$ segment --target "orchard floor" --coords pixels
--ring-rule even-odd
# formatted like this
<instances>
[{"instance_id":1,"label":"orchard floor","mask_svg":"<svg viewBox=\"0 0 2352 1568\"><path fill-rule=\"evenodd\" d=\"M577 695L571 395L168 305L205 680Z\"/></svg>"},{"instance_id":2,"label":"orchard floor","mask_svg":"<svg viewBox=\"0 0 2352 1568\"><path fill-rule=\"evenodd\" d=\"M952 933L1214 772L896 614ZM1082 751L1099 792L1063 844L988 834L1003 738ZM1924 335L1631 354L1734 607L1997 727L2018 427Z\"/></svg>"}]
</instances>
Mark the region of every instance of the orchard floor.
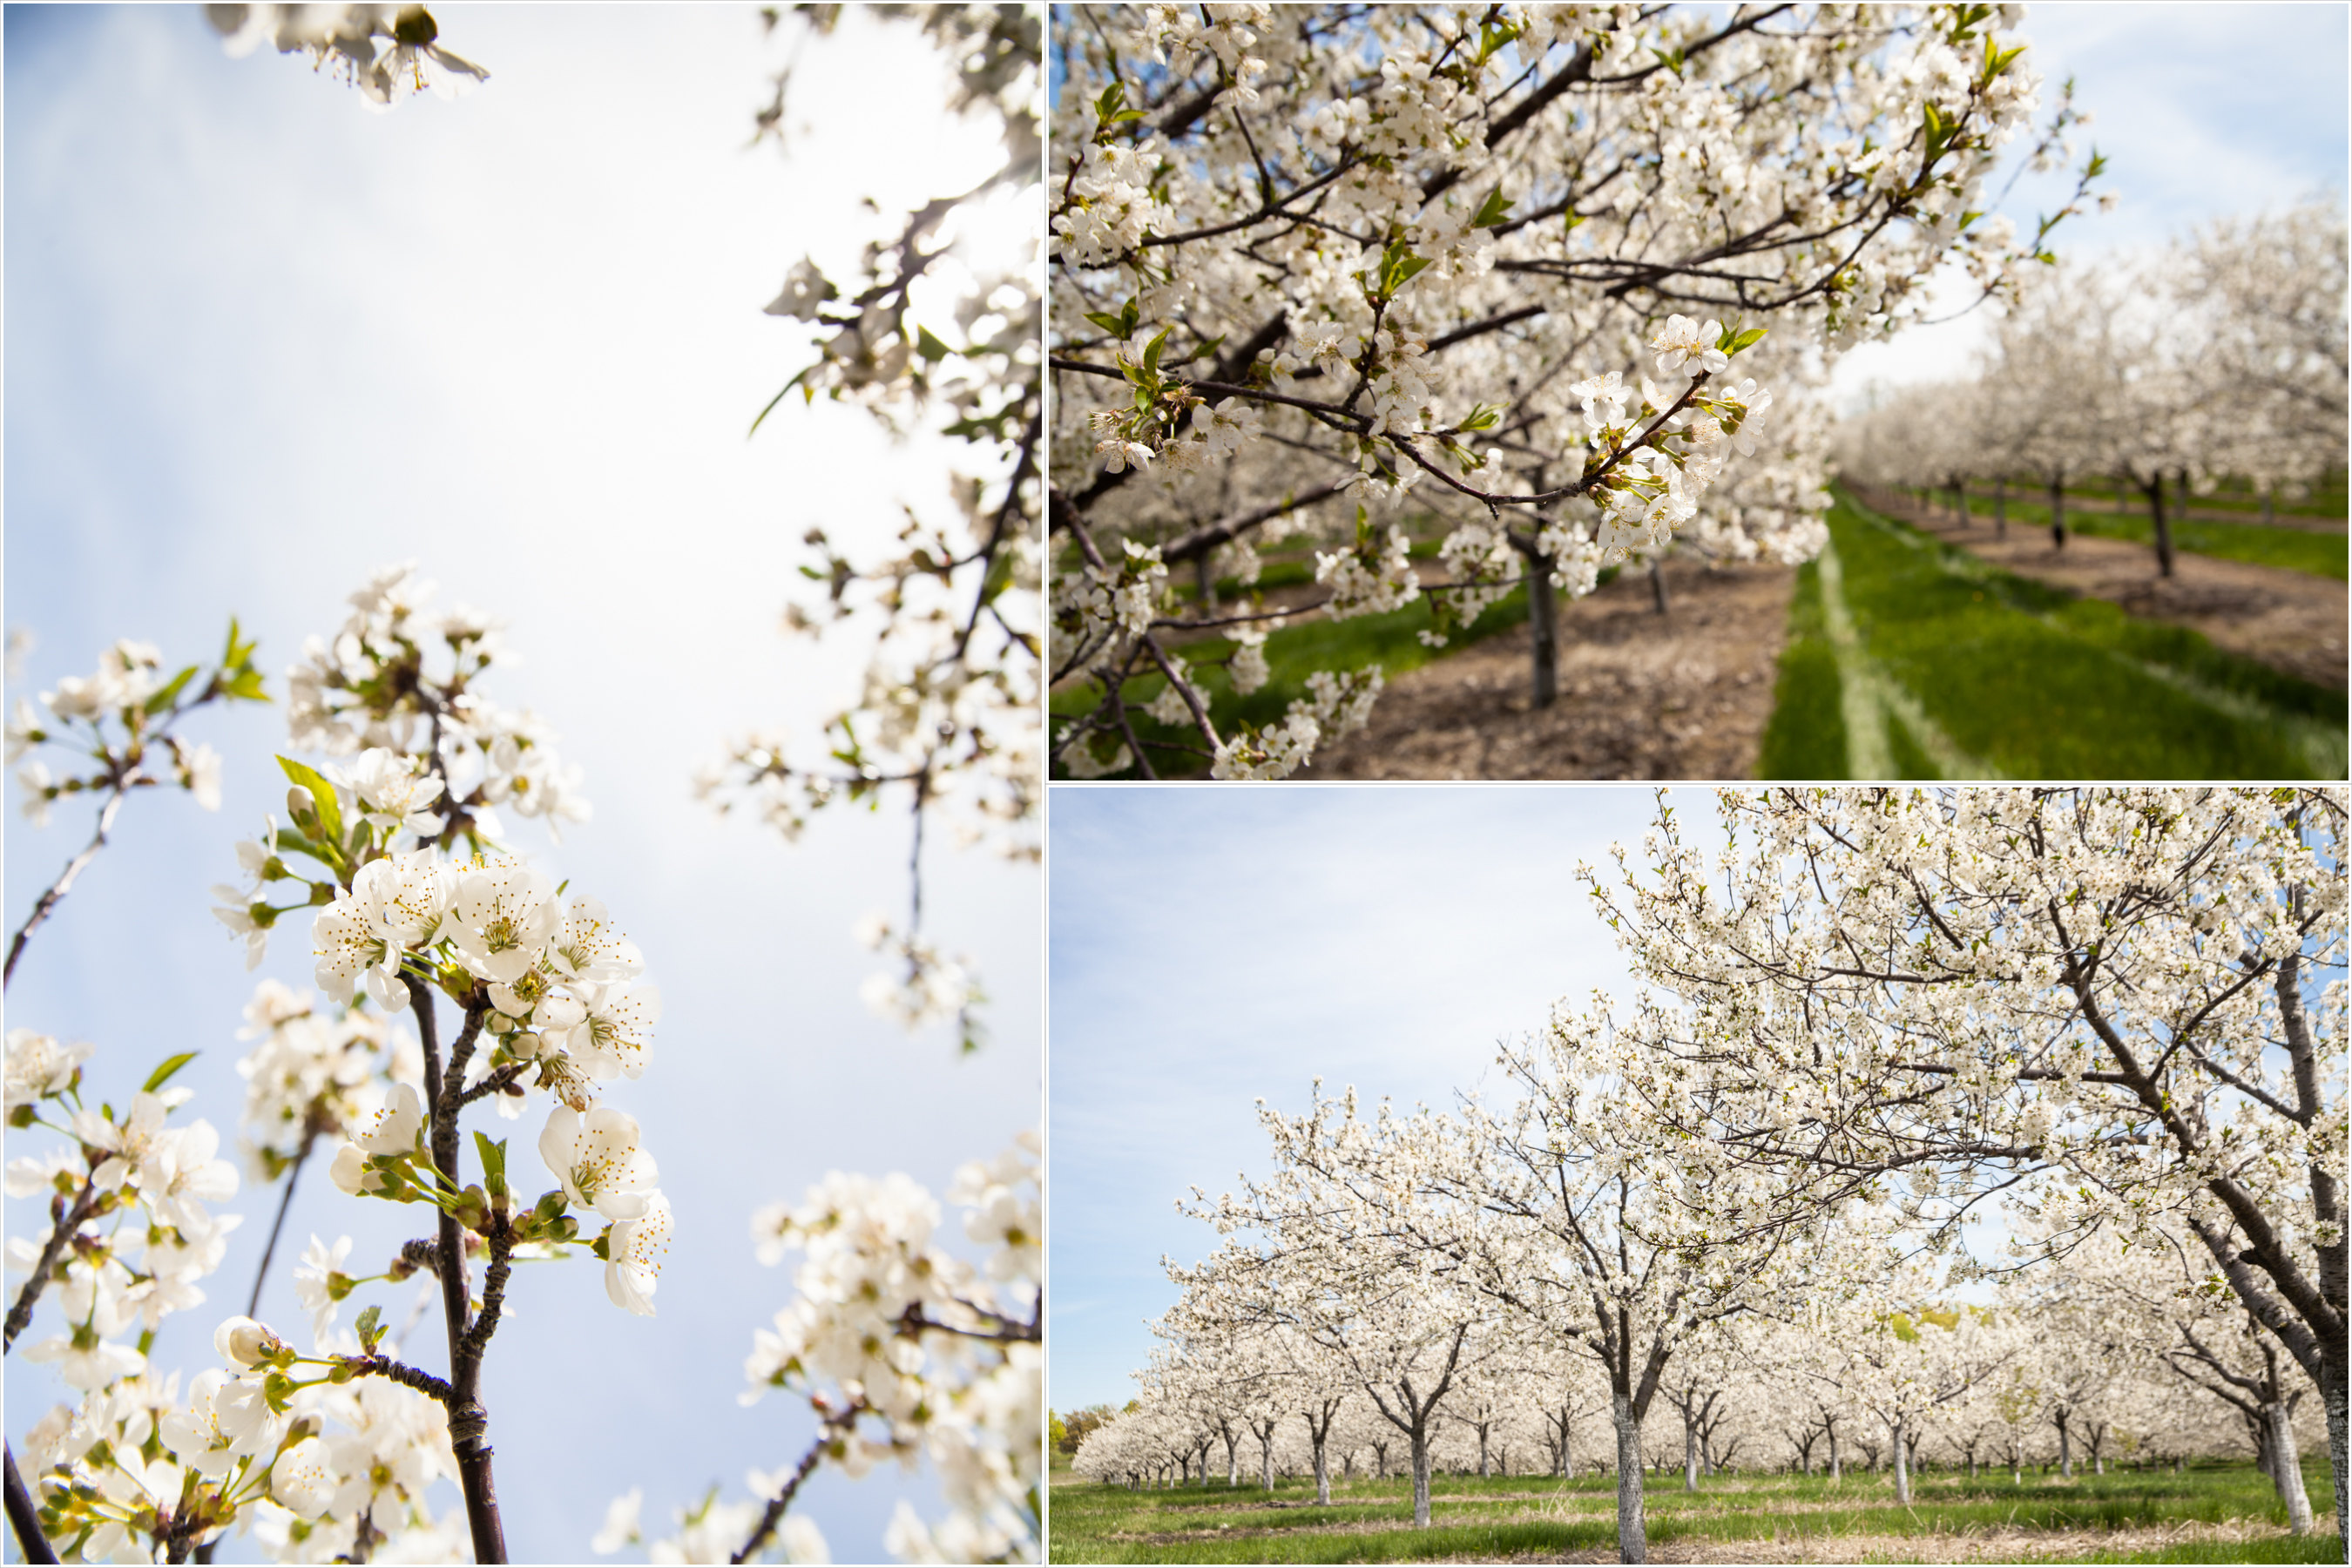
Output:
<instances>
[{"instance_id":1,"label":"orchard floor","mask_svg":"<svg viewBox=\"0 0 2352 1568\"><path fill-rule=\"evenodd\" d=\"M2060 1479L2030 1472L2018 1486L2003 1471L1976 1479L1937 1472L1916 1479L1911 1507L1895 1505L1891 1479L1855 1472L1835 1485L1820 1477L1708 1478L1696 1495L1683 1491L1680 1474L1649 1478L1644 1497L1653 1563L1792 1563L2341 1562L2332 1511L2322 1515L2312 1536L2292 1537L2268 1479L2244 1463ZM1137 1491L1076 1480L1058 1469L1051 1490L1050 1561L1060 1563L1615 1562L1615 1484L1607 1475L1565 1483L1544 1477L1434 1478L1430 1528L1412 1529L1409 1481L1334 1480L1330 1506L1316 1505L1311 1479L1282 1479L1270 1494L1245 1482ZM2316 1505L2333 1495L2326 1459L2306 1460L2305 1484Z\"/></svg>"},{"instance_id":2,"label":"orchard floor","mask_svg":"<svg viewBox=\"0 0 2352 1568\"><path fill-rule=\"evenodd\" d=\"M1301 779L1739 778L1751 775L1773 703L1774 678L1795 579L1790 568L1757 565L1714 569L1672 559L1664 565L1668 611L1658 614L1647 573L1624 573L1583 600L1559 606L1559 699L1538 710L1529 700L1531 634L1525 624L1391 679L1365 730L1320 750Z\"/></svg>"},{"instance_id":3,"label":"orchard floor","mask_svg":"<svg viewBox=\"0 0 2352 1568\"><path fill-rule=\"evenodd\" d=\"M2047 527L2011 523L2000 539L1989 516L1974 516L1964 530L1949 510L1929 510L1905 498L1873 491L1868 498L1872 507L2013 573L2116 604L2136 616L2189 626L2221 647L2305 679L2342 690L2347 685L2347 591L2343 582L2305 573L2182 552L2176 554L2173 577L2158 576L2152 549L2119 540L2072 533L2063 551L2053 548Z\"/></svg>"}]
</instances>

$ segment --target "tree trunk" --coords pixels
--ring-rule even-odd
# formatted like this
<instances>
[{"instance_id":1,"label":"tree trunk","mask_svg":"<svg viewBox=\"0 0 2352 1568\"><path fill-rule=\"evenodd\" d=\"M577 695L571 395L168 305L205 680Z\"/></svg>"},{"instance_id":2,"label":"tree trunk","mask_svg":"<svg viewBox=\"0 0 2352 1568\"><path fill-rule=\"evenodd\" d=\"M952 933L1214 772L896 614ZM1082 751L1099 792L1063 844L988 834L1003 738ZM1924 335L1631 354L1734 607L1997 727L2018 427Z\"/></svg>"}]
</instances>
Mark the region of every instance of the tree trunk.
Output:
<instances>
[{"instance_id":1,"label":"tree trunk","mask_svg":"<svg viewBox=\"0 0 2352 1568\"><path fill-rule=\"evenodd\" d=\"M1829 1479L1833 1483L1842 1482L1842 1462L1840 1449L1833 1423L1828 1428L1828 1442Z\"/></svg>"},{"instance_id":2,"label":"tree trunk","mask_svg":"<svg viewBox=\"0 0 2352 1568\"><path fill-rule=\"evenodd\" d=\"M1994 517L1997 539L2005 541L2006 531L2006 476L1996 479L1994 493Z\"/></svg>"},{"instance_id":3,"label":"tree trunk","mask_svg":"<svg viewBox=\"0 0 2352 1568\"><path fill-rule=\"evenodd\" d=\"M1685 1414L1685 1489L1686 1492L1696 1492L1698 1489L1698 1482L1700 1463L1696 1428L1695 1423Z\"/></svg>"},{"instance_id":4,"label":"tree trunk","mask_svg":"<svg viewBox=\"0 0 2352 1568\"><path fill-rule=\"evenodd\" d=\"M2070 1435L2066 1413L2062 1411L2053 1417L2059 1435L2059 1468L2061 1476L2071 1479L2073 1476Z\"/></svg>"},{"instance_id":5,"label":"tree trunk","mask_svg":"<svg viewBox=\"0 0 2352 1568\"><path fill-rule=\"evenodd\" d=\"M1530 612L1531 648L1531 702L1537 709L1552 706L1558 695L1558 631L1556 600L1552 581L1553 563L1550 557L1528 552L1526 556L1528 573L1527 586Z\"/></svg>"},{"instance_id":6,"label":"tree trunk","mask_svg":"<svg viewBox=\"0 0 2352 1568\"><path fill-rule=\"evenodd\" d=\"M2265 525L2274 524L2273 490L2267 487L2262 491L2263 521Z\"/></svg>"},{"instance_id":7,"label":"tree trunk","mask_svg":"<svg viewBox=\"0 0 2352 1568\"><path fill-rule=\"evenodd\" d=\"M1649 578L1653 593L1654 612L1660 615L1667 614L1669 607L1667 593L1663 579L1661 563L1654 558L1649 566Z\"/></svg>"},{"instance_id":8,"label":"tree trunk","mask_svg":"<svg viewBox=\"0 0 2352 1568\"><path fill-rule=\"evenodd\" d=\"M2163 499L2163 478L2159 471L2146 488L2150 505L2159 575L2168 577L2173 575L2173 552L2171 531Z\"/></svg>"},{"instance_id":9,"label":"tree trunk","mask_svg":"<svg viewBox=\"0 0 2352 1568\"><path fill-rule=\"evenodd\" d=\"M2063 551L2066 537L2064 519L2064 496L2063 478L2052 479L2049 486L2052 517L2051 528L2054 549Z\"/></svg>"},{"instance_id":10,"label":"tree trunk","mask_svg":"<svg viewBox=\"0 0 2352 1568\"><path fill-rule=\"evenodd\" d=\"M2272 1400L2264 1405L2270 1434L2270 1449L2274 1484L2288 1513L2290 1532L2298 1535L2309 1534L2313 1527L2313 1514L2300 1472L2299 1448L2293 1431L2291 1409L2284 1400Z\"/></svg>"},{"instance_id":11,"label":"tree trunk","mask_svg":"<svg viewBox=\"0 0 2352 1568\"><path fill-rule=\"evenodd\" d=\"M1966 478L1962 477L1955 480L1955 489L1958 506L1958 523L1960 530L1966 531L1969 525L1969 501Z\"/></svg>"},{"instance_id":12,"label":"tree trunk","mask_svg":"<svg viewBox=\"0 0 2352 1568\"><path fill-rule=\"evenodd\" d=\"M1228 1471L1227 1483L1229 1487L1237 1487L1238 1480L1237 1436L1229 1432L1223 1435L1228 1457Z\"/></svg>"},{"instance_id":13,"label":"tree trunk","mask_svg":"<svg viewBox=\"0 0 2352 1568\"><path fill-rule=\"evenodd\" d=\"M1413 1523L1416 1528L1426 1528L1430 1522L1430 1459L1428 1436L1425 1426L1416 1426L1411 1433L1413 1498Z\"/></svg>"},{"instance_id":14,"label":"tree trunk","mask_svg":"<svg viewBox=\"0 0 2352 1568\"><path fill-rule=\"evenodd\" d=\"M1194 558L1198 603L1202 619L1212 617L1217 607L1213 575L1210 563L1211 552L1205 550Z\"/></svg>"},{"instance_id":15,"label":"tree trunk","mask_svg":"<svg viewBox=\"0 0 2352 1568\"><path fill-rule=\"evenodd\" d=\"M1572 1455L1569 1412L1564 1405L1562 1412L1559 1451L1561 1474L1564 1479L1572 1480L1575 1471Z\"/></svg>"},{"instance_id":16,"label":"tree trunk","mask_svg":"<svg viewBox=\"0 0 2352 1568\"><path fill-rule=\"evenodd\" d=\"M1642 1430L1629 1396L1618 1394L1612 1396L1612 1416L1617 1436L1618 1469L1618 1524L1621 1562L1627 1563L1646 1563L1646 1542L1643 1519Z\"/></svg>"},{"instance_id":17,"label":"tree trunk","mask_svg":"<svg viewBox=\"0 0 2352 1568\"><path fill-rule=\"evenodd\" d=\"M1270 1425L1260 1436L1262 1460L1262 1485L1264 1489L1271 1490L1273 1486L1271 1463L1272 1428Z\"/></svg>"},{"instance_id":18,"label":"tree trunk","mask_svg":"<svg viewBox=\"0 0 2352 1568\"><path fill-rule=\"evenodd\" d=\"M1484 1425L1480 1425L1477 1428L1479 1439L1479 1475L1482 1479L1489 1479L1490 1475L1488 1454L1488 1428Z\"/></svg>"},{"instance_id":19,"label":"tree trunk","mask_svg":"<svg viewBox=\"0 0 2352 1568\"><path fill-rule=\"evenodd\" d=\"M1318 1433L1313 1437L1313 1459L1318 1505L1328 1505L1330 1501L1330 1480L1328 1468L1327 1436Z\"/></svg>"},{"instance_id":20,"label":"tree trunk","mask_svg":"<svg viewBox=\"0 0 2352 1568\"><path fill-rule=\"evenodd\" d=\"M2320 1380L2327 1432L2340 1545L2346 1542L2347 1514L2347 1415L2343 1345L2334 1347L2337 1360L2333 1367L2323 1363L2323 1373L2327 1374Z\"/></svg>"},{"instance_id":21,"label":"tree trunk","mask_svg":"<svg viewBox=\"0 0 2352 1568\"><path fill-rule=\"evenodd\" d=\"M1898 1505L1907 1507L1912 1503L1903 1417L1899 1415L1890 1423L1893 1440L1895 1497Z\"/></svg>"}]
</instances>

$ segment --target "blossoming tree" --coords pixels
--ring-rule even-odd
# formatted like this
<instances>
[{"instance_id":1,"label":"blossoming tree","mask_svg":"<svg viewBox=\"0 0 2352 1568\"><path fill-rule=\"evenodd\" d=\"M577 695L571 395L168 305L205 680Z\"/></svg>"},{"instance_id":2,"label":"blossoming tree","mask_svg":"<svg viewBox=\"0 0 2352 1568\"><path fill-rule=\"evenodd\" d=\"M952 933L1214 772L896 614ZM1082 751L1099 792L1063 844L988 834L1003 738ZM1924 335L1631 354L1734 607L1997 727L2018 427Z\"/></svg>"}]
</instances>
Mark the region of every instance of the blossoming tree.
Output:
<instances>
[{"instance_id":1,"label":"blossoming tree","mask_svg":"<svg viewBox=\"0 0 2352 1568\"><path fill-rule=\"evenodd\" d=\"M1308 760L1319 740L1360 722L1381 672L1325 673L1276 726L1218 721L1171 644L1180 633L1233 631L1235 690L1263 679L1252 639L1284 614L1275 608L1176 611L1165 592L1167 566L1225 549L1247 576L1252 533L1332 501L1316 570L1333 619L1427 603L1439 643L1518 581L1533 584L1537 702L1551 700L1552 593L1589 593L1602 563L1654 557L1681 535L1716 552L1804 560L1820 547L1821 450L1769 408L1816 362L1916 315L1927 274L1954 260L1992 289L2042 243L1979 212L2000 149L2030 125L2040 93L2011 8L1740 7L1723 12L1539 5L1288 9L1160 5L1057 13L1063 70L1051 211L1058 419L1052 502L1055 682L1085 675L1100 702L1055 737L1053 756L1073 777L1155 766L1129 717L1131 681L1165 681L1153 710L1218 777L1283 777ZM1443 519L1448 583L1423 584L1401 523L1412 507ZM1724 489L1749 463L1761 483Z\"/></svg>"}]
</instances>

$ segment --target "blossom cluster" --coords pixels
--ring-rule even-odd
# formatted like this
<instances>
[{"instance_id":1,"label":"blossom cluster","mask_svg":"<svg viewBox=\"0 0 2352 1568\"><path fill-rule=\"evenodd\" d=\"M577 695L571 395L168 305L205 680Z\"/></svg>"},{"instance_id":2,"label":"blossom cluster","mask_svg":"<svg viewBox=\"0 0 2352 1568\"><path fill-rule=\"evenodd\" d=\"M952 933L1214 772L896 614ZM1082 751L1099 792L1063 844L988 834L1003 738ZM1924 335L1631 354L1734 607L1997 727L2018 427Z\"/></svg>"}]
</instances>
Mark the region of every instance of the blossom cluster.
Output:
<instances>
[{"instance_id":1,"label":"blossom cluster","mask_svg":"<svg viewBox=\"0 0 2352 1568\"><path fill-rule=\"evenodd\" d=\"M794 1300L755 1336L742 1403L751 1405L775 1388L803 1394L820 1421L817 1441L798 1474L827 1462L856 1477L889 1459L909 1468L929 1458L950 1511L932 1522L901 1501L885 1540L905 1560L929 1562L1035 1561L1039 1545L1043 1423L1040 1317L1043 1242L1035 1134L1024 1132L994 1159L961 1166L945 1196L963 1209L963 1237L982 1251L976 1264L941 1245L940 1202L902 1173L878 1178L832 1172L797 1204L776 1203L755 1213L751 1225L759 1260L773 1265L798 1250ZM722 1504L713 1498L683 1520L682 1536L649 1546L654 1562L701 1561L761 1546L760 1503ZM616 1500L596 1549L607 1552L641 1538L640 1493ZM821 1537L794 1538L787 1513L778 1539L793 1561L814 1561ZM790 1500L793 1472L751 1477L755 1495Z\"/></svg>"},{"instance_id":2,"label":"blossom cluster","mask_svg":"<svg viewBox=\"0 0 2352 1568\"><path fill-rule=\"evenodd\" d=\"M381 567L350 600L353 611L333 638L308 638L302 661L289 671L288 726L293 746L357 759L347 782L362 796L371 822L448 844L460 835L478 844L503 839L499 808L542 820L559 840L562 824L587 821L592 807L580 792L581 770L561 760L553 731L530 711L509 709L482 696L473 685L507 651L496 620L464 607L443 613L425 608L436 589L410 563Z\"/></svg>"},{"instance_id":3,"label":"blossom cluster","mask_svg":"<svg viewBox=\"0 0 2352 1568\"><path fill-rule=\"evenodd\" d=\"M246 56L268 42L278 54L306 53L313 66L357 88L373 108L385 109L403 97L427 90L447 100L487 79L488 72L438 45L438 26L425 6L415 4L331 3L321 4L207 5L206 16L225 37L225 49L233 58Z\"/></svg>"},{"instance_id":4,"label":"blossom cluster","mask_svg":"<svg viewBox=\"0 0 2352 1568\"><path fill-rule=\"evenodd\" d=\"M168 784L185 790L206 810L219 809L222 759L209 744L184 742L171 731L186 712L215 700L265 700L262 679L250 661L255 644L242 638L233 620L223 658L204 681L202 666L191 665L167 675L162 650L151 644L124 638L102 651L91 675L64 677L35 701L19 698L5 727L7 761L17 764L23 811L36 826L46 826L57 800L83 793L118 798L135 788ZM53 773L47 757L26 755L38 747L58 747L77 754L69 771Z\"/></svg>"}]
</instances>

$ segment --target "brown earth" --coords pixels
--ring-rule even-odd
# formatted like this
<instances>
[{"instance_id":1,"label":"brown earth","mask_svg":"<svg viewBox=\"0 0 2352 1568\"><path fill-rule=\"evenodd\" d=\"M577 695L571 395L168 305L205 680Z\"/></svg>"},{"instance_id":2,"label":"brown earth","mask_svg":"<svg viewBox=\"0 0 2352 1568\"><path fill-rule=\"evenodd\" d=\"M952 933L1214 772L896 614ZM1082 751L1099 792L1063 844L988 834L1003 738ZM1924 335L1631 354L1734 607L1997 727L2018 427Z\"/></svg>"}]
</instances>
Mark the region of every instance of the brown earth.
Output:
<instances>
[{"instance_id":1,"label":"brown earth","mask_svg":"<svg viewBox=\"0 0 2352 1568\"><path fill-rule=\"evenodd\" d=\"M1561 605L1559 698L1549 709L1533 709L1529 700L1531 632L1524 626L1405 673L1388 683L1366 730L1318 751L1304 779L1727 779L1750 776L1772 707L1774 680L1796 574L1786 566L1749 565L1711 569L1700 563L1671 559L1663 565L1669 611L1656 613L1647 572L1628 572L1584 600Z\"/></svg>"},{"instance_id":2,"label":"brown earth","mask_svg":"<svg viewBox=\"0 0 2352 1568\"><path fill-rule=\"evenodd\" d=\"M2063 552L2053 548L2047 527L2012 524L2000 539L1988 518L1974 516L1965 531L1948 511L1929 512L1903 498L1880 491L1868 494L1866 503L2015 574L2111 601L2136 616L2186 626L2218 646L2338 691L2347 689L2347 591L2344 582L2294 571L2184 552L2176 553L2174 577L2158 577L2152 548L2133 542L2070 533Z\"/></svg>"}]
</instances>

